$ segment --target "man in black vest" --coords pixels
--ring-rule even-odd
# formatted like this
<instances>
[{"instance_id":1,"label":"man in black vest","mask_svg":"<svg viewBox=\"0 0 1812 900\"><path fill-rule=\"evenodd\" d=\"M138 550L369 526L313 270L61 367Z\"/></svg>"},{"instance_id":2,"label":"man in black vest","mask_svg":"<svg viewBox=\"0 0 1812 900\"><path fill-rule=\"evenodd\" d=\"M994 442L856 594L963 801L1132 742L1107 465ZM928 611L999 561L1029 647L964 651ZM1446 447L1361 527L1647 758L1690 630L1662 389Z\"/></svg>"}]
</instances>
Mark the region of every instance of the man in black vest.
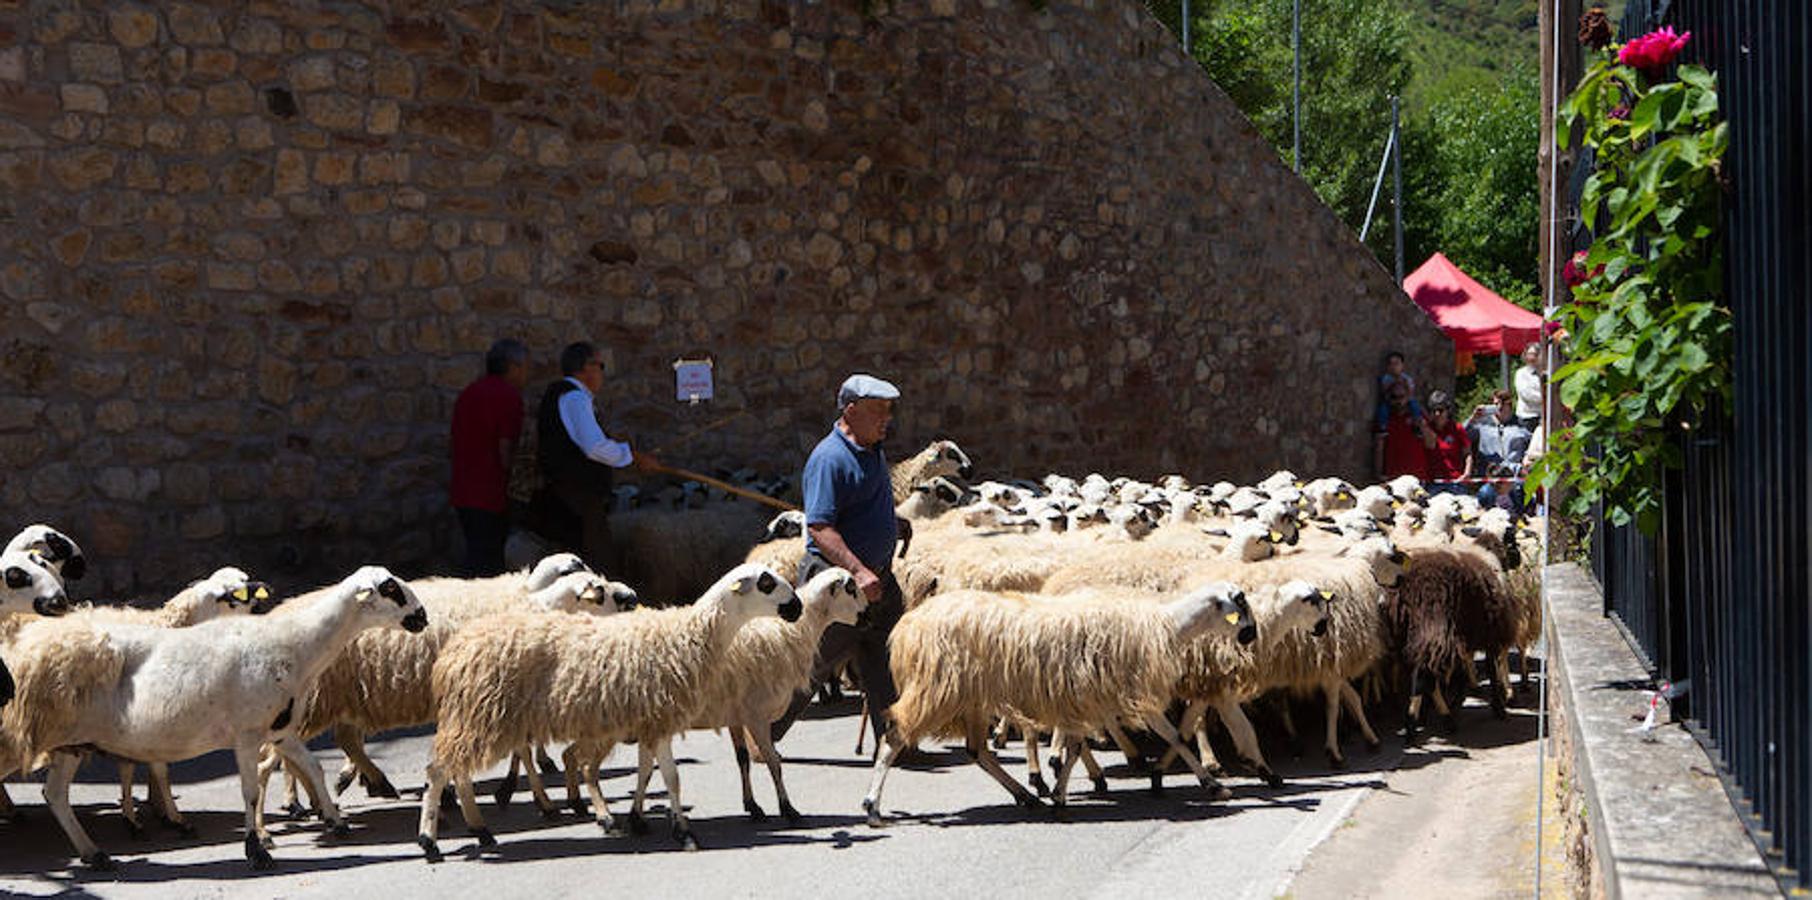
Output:
<instances>
[{"instance_id":1,"label":"man in black vest","mask_svg":"<svg viewBox=\"0 0 1812 900\"><path fill-rule=\"evenodd\" d=\"M616 441L605 435L598 421L593 401L604 380L602 361L596 348L588 342L576 342L564 348L559 359L563 377L549 385L543 395L537 415L538 461L546 488L554 503L578 522L576 544L587 563L597 571L615 575L619 572L618 561L611 558L608 521L614 469L632 466L643 472L660 466L651 453L634 451L628 443Z\"/></svg>"}]
</instances>

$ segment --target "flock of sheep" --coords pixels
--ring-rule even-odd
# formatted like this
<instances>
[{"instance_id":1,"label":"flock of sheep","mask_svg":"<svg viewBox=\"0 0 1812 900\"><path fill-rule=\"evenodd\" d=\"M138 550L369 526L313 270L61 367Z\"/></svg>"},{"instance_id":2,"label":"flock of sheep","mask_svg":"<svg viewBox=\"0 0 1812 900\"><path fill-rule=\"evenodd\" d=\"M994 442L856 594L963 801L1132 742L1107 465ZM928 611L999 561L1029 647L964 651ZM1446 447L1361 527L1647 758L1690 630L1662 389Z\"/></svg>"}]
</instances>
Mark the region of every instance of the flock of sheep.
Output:
<instances>
[{"instance_id":1,"label":"flock of sheep","mask_svg":"<svg viewBox=\"0 0 1812 900\"><path fill-rule=\"evenodd\" d=\"M481 845L494 843L475 797L473 777L508 760L496 802L507 803L521 769L542 812L558 811L542 780L548 746L561 745L566 803L610 832L645 831L644 798L654 767L660 767L673 839L694 848L670 741L689 729L726 729L737 753L746 813L766 818L751 789L751 761L767 765L782 816L797 821L768 727L808 685L815 647L831 623L857 624L864 608L850 573L833 568L794 588L804 523L794 512L770 520L749 503L709 500L625 511L615 529L634 574L598 575L564 552L496 578L404 580L371 565L330 586L282 599L237 568L222 568L153 610L69 603L63 581L79 579L85 560L75 540L44 524L25 528L0 555L0 777L43 770L45 802L87 866L111 867L69 807L68 788L84 756L98 752L120 761L122 815L135 832L134 768L148 765L151 804L165 825L190 831L171 795L166 765L223 748L234 751L244 797L246 857L258 868L272 865L264 816L268 778L283 768L290 812L302 814L298 784L334 835L347 831L335 799L356 777L373 798L398 792L365 751L366 736L401 727L435 725L417 840L430 862L442 858L436 839L444 789ZM1343 707L1368 743L1378 745L1363 700L1395 680L1408 685L1408 731L1418 728L1424 696L1447 717L1446 686L1473 682L1476 654L1489 661L1491 707L1501 714L1508 690L1508 653L1531 646L1540 631L1539 601L1520 549L1521 523L1456 495L1429 496L1413 478L1360 489L1334 478L1302 483L1285 471L1247 487L1102 478L967 482L969 458L945 440L893 467L897 511L911 524L894 568L908 604L889 641L898 695L862 807L881 826L880 792L898 752L927 737L962 737L974 760L1025 806L1068 803L1068 776L1079 761L1106 788L1090 740L1108 739L1157 787L1176 758L1217 798L1227 796L1209 740L1211 718L1226 728L1245 767L1277 786L1243 706L1271 692L1322 696L1330 764L1343 765L1338 726ZM611 815L598 782L600 766L617 743L635 744L638 777L626 822ZM331 786L304 742L331 729L347 760ZM1005 771L990 746L1014 733L1027 744L1025 785ZM1148 732L1164 742L1150 759L1130 732ZM1040 744L1050 741L1055 786L1043 778ZM657 609L640 599L648 596L696 598Z\"/></svg>"}]
</instances>

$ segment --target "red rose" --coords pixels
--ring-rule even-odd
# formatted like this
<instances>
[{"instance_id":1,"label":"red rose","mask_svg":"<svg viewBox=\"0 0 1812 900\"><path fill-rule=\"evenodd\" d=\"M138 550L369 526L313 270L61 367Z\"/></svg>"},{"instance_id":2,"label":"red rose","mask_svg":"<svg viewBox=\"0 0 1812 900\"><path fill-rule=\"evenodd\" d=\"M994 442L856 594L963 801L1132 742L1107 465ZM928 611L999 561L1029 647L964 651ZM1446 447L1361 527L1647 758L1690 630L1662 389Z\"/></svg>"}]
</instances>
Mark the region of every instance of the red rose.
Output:
<instances>
[{"instance_id":1,"label":"red rose","mask_svg":"<svg viewBox=\"0 0 1812 900\"><path fill-rule=\"evenodd\" d=\"M1671 26L1667 26L1627 42L1618 51L1618 61L1640 71L1652 81L1661 78L1667 66L1671 64L1690 39L1691 31L1677 36Z\"/></svg>"}]
</instances>

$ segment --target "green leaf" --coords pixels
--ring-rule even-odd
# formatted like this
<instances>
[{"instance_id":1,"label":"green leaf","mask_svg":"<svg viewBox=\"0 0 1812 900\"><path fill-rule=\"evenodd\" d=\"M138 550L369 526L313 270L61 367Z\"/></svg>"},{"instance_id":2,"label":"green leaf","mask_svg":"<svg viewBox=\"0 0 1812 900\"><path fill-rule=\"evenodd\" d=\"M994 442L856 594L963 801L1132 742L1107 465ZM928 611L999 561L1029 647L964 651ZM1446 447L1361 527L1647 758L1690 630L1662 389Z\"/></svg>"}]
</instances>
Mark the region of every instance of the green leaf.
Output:
<instances>
[{"instance_id":1,"label":"green leaf","mask_svg":"<svg viewBox=\"0 0 1812 900\"><path fill-rule=\"evenodd\" d=\"M1712 92L1715 97L1716 87L1716 77L1702 66L1691 64L1679 66L1676 73L1682 82L1705 91Z\"/></svg>"}]
</instances>

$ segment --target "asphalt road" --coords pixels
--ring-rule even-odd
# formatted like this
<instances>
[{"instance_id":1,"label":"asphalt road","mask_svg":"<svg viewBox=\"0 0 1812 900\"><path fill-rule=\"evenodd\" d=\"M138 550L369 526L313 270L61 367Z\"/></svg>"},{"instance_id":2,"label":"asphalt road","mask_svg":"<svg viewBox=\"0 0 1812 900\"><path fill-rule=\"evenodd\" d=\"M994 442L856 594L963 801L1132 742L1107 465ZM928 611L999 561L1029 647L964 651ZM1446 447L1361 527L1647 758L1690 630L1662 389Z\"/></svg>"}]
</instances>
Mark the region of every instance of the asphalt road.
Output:
<instances>
[{"instance_id":1,"label":"asphalt road","mask_svg":"<svg viewBox=\"0 0 1812 900\"><path fill-rule=\"evenodd\" d=\"M1271 897L1287 884L1310 850L1345 820L1357 802L1402 756L1394 739L1374 754L1349 741L1349 769L1329 774L1314 748L1299 762L1277 749L1270 761L1290 782L1276 791L1249 777L1231 776L1232 800L1212 803L1187 775L1172 775L1166 797L1154 798L1106 752L1112 786L1104 797L1080 793L1064 819L1015 807L1005 792L958 751L931 746L936 766L893 772L883 802L889 827L869 829L859 811L869 772L866 756L854 756L855 708L845 704L800 722L782 745L790 794L807 819L799 825L751 823L741 809L738 777L727 737L696 731L677 743L685 799L702 850L682 853L665 834L663 794L646 837L608 837L588 818L542 819L523 789L508 810L497 811L486 794L502 767L480 783L481 805L500 844L481 856L454 812L442 814L443 864L427 865L414 843L419 788L430 738L418 732L372 741L373 756L405 794L402 801L373 801L355 784L341 797L354 829L349 838L327 838L318 822L290 823L272 812L277 869L254 873L242 856L241 803L230 756L217 754L174 767L178 803L200 832L192 839L152 826L140 841L128 837L118 813L111 765L88 766L72 793L78 812L97 842L120 863L116 873L88 872L71 858L67 842L43 806L39 784L7 784L25 818L0 825L0 895L140 898L422 896L435 892L552 898L610 891L667 896L821 896L900 897L988 890L1124 896L1129 889L1212 897ZM633 754L619 748L604 787L615 812L626 811ZM775 806L766 773L757 766L755 795L771 814ZM331 778L342 757L330 747L317 753ZM1001 754L1011 772L1022 773L1017 749ZM1087 792L1086 777L1071 786Z\"/></svg>"}]
</instances>

